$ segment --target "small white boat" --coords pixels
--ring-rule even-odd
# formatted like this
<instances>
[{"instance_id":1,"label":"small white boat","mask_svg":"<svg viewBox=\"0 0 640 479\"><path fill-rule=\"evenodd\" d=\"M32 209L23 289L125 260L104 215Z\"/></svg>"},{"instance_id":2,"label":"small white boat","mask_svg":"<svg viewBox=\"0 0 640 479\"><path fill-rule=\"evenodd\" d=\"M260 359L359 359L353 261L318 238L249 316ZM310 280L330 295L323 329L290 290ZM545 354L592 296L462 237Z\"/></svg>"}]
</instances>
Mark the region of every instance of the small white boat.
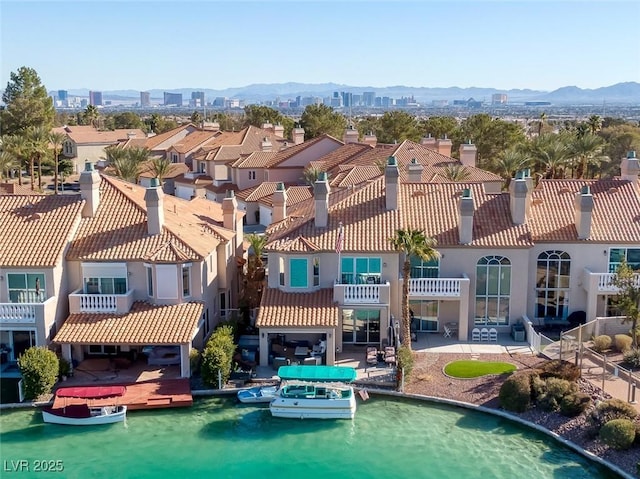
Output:
<instances>
[{"instance_id":1,"label":"small white boat","mask_svg":"<svg viewBox=\"0 0 640 479\"><path fill-rule=\"evenodd\" d=\"M237 394L238 400L243 403L270 403L275 396L277 391L277 386L264 386L262 387L256 387L244 389L239 390Z\"/></svg>"},{"instance_id":2,"label":"small white boat","mask_svg":"<svg viewBox=\"0 0 640 479\"><path fill-rule=\"evenodd\" d=\"M42 413L44 422L65 425L99 425L120 422L125 420L127 407L125 405L115 406L111 406L91 407L86 404L80 404L76 405L70 405L60 408L45 408Z\"/></svg>"}]
</instances>

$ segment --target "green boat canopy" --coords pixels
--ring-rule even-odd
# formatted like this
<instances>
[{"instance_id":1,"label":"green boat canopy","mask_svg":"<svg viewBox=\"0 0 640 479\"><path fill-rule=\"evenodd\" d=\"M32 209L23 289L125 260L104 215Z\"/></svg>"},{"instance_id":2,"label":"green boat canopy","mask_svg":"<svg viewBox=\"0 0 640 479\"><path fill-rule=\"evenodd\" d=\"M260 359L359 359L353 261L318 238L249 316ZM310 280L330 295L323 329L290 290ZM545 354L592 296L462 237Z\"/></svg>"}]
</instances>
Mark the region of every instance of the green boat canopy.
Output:
<instances>
[{"instance_id":1,"label":"green boat canopy","mask_svg":"<svg viewBox=\"0 0 640 479\"><path fill-rule=\"evenodd\" d=\"M355 380L357 376L356 369L348 367L329 366L303 365L301 366L281 366L278 370L278 376L283 380L297 380L323 382L351 382Z\"/></svg>"}]
</instances>

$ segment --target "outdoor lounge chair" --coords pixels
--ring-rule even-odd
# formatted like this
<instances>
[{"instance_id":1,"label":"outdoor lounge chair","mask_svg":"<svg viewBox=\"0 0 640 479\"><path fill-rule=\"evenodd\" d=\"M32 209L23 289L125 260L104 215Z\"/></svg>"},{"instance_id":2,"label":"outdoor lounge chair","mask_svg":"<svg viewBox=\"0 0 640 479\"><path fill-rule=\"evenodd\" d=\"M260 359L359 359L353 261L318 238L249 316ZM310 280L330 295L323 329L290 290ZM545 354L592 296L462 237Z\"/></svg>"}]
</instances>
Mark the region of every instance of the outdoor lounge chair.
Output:
<instances>
[{"instance_id":1,"label":"outdoor lounge chair","mask_svg":"<svg viewBox=\"0 0 640 479\"><path fill-rule=\"evenodd\" d=\"M497 330L494 328L490 328L489 331L489 341L497 342L498 336Z\"/></svg>"},{"instance_id":2,"label":"outdoor lounge chair","mask_svg":"<svg viewBox=\"0 0 640 479\"><path fill-rule=\"evenodd\" d=\"M472 341L480 341L480 331L478 328L474 328L472 331Z\"/></svg>"},{"instance_id":3,"label":"outdoor lounge chair","mask_svg":"<svg viewBox=\"0 0 640 479\"><path fill-rule=\"evenodd\" d=\"M489 330L486 328L482 328L480 331L480 340L483 341L489 341Z\"/></svg>"},{"instance_id":4,"label":"outdoor lounge chair","mask_svg":"<svg viewBox=\"0 0 640 479\"><path fill-rule=\"evenodd\" d=\"M370 346L366 348L366 363L369 365L377 365L378 360L377 357L377 349L374 347Z\"/></svg>"},{"instance_id":5,"label":"outdoor lounge chair","mask_svg":"<svg viewBox=\"0 0 640 479\"><path fill-rule=\"evenodd\" d=\"M395 347L391 346L386 346L384 352L384 359L385 363L392 365L395 365L396 361L396 354Z\"/></svg>"}]
</instances>

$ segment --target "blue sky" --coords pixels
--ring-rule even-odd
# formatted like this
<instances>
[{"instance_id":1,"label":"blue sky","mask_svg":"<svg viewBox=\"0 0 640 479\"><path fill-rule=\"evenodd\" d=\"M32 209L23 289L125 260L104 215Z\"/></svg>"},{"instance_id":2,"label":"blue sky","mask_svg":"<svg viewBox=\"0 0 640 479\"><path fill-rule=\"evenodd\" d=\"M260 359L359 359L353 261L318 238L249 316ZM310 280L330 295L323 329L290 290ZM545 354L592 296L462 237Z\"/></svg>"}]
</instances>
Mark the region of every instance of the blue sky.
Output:
<instances>
[{"instance_id":1,"label":"blue sky","mask_svg":"<svg viewBox=\"0 0 640 479\"><path fill-rule=\"evenodd\" d=\"M4 88L11 72L23 65L35 68L48 89L141 90L187 87L220 89L258 83L304 82L309 83L332 82L357 86L495 87L500 89L523 88L550 90L569 85L593 89L625 81L640 81L640 35L636 27L640 14L640 2L635 0L617 1L594 0L557 2L552 0L386 1L241 1L118 1L46 2L0 0L0 84Z\"/></svg>"}]
</instances>

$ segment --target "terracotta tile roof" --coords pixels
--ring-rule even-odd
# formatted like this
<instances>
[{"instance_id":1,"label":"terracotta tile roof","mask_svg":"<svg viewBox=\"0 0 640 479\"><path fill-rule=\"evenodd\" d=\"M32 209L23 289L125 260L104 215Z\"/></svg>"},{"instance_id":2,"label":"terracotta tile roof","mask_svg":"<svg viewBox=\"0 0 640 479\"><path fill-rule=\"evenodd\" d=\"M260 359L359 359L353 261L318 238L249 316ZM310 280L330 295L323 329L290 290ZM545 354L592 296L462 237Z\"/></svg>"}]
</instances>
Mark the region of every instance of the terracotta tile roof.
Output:
<instances>
[{"instance_id":1,"label":"terracotta tile roof","mask_svg":"<svg viewBox=\"0 0 640 479\"><path fill-rule=\"evenodd\" d=\"M288 208L302 202L313 198L312 188L308 186L292 186L286 189L287 195L287 200L286 204ZM273 193L263 197L258 200L261 204L272 207L273 205Z\"/></svg>"},{"instance_id":2,"label":"terracotta tile roof","mask_svg":"<svg viewBox=\"0 0 640 479\"><path fill-rule=\"evenodd\" d=\"M329 135L325 134L304 142L298 145L289 146L285 149L278 152L276 156L271 159L265 166L267 168L272 168L282 164L282 163L310 147L326 139L333 141L337 145L343 145L343 143Z\"/></svg>"},{"instance_id":3,"label":"terracotta tile roof","mask_svg":"<svg viewBox=\"0 0 640 479\"><path fill-rule=\"evenodd\" d=\"M109 143L109 144L118 142L120 140L127 140L131 134L136 138L146 138L146 133L140 129L123 129L100 131L92 126L68 126L53 128L53 132L65 134L73 140L77 144L91 144L95 143L102 144Z\"/></svg>"},{"instance_id":4,"label":"terracotta tile roof","mask_svg":"<svg viewBox=\"0 0 640 479\"><path fill-rule=\"evenodd\" d=\"M294 240L300 236L322 251L334 250L339 222L344 223L344 242L343 251L384 252L393 251L388 239L394 235L396 230L409 227L424 230L427 235L436 239L440 246L459 246L458 221L458 198L464 188L471 188L475 202L475 208L472 246L489 247L528 247L532 245L527 225L514 225L511 220L508 194L486 194L481 183L415 184L400 184L399 210L386 211L385 202L384 179L381 178L354 192L329 208L328 228L315 228L313 212L300 217L293 217L270 226L267 250L298 252L300 247Z\"/></svg>"},{"instance_id":5,"label":"terracotta tile roof","mask_svg":"<svg viewBox=\"0 0 640 479\"><path fill-rule=\"evenodd\" d=\"M162 133L147 138L145 145L149 150L154 150L158 147L163 143L173 138L174 136L182 134L186 130L194 131L198 128L194 125L189 123ZM176 141L180 141L178 138Z\"/></svg>"},{"instance_id":6,"label":"terracotta tile roof","mask_svg":"<svg viewBox=\"0 0 640 479\"><path fill-rule=\"evenodd\" d=\"M94 218L83 218L78 232L67 254L68 259L104 261L132 261L152 258L170 242L184 257L193 260L200 260L216 249L219 236L228 239L234 237L234 232L223 228L223 216L221 204L199 198L188 201L169 195L164 195L164 227L159 235L147 235L146 209L144 198L145 188L116 179L103 176L100 188L100 203ZM209 233L212 229L216 232L215 236Z\"/></svg>"},{"instance_id":7,"label":"terracotta tile roof","mask_svg":"<svg viewBox=\"0 0 640 479\"><path fill-rule=\"evenodd\" d=\"M190 171L189 166L184 163L171 163L169 167L168 172L164 175L163 179L172 179L184 174ZM151 168L151 162L145 162L141 167L139 177L148 178L155 178L155 174Z\"/></svg>"},{"instance_id":8,"label":"terracotta tile roof","mask_svg":"<svg viewBox=\"0 0 640 479\"><path fill-rule=\"evenodd\" d=\"M357 185L365 182L370 181L382 176L380 169L376 165L368 166L363 166L341 165L340 170L333 179L330 180L331 187L345 188L353 185Z\"/></svg>"},{"instance_id":9,"label":"terracotta tile roof","mask_svg":"<svg viewBox=\"0 0 640 479\"><path fill-rule=\"evenodd\" d=\"M230 183L223 183L219 185L211 184L205 185L204 188L208 191L218 194L219 193L225 193L228 191L234 191L234 193L238 194L239 190L237 185Z\"/></svg>"},{"instance_id":10,"label":"terracotta tile roof","mask_svg":"<svg viewBox=\"0 0 640 479\"><path fill-rule=\"evenodd\" d=\"M276 288L267 288L264 292L255 325L260 328L274 327L325 328L336 328L338 324L338 306L333 300L333 289L328 288L309 293L285 293Z\"/></svg>"},{"instance_id":11,"label":"terracotta tile roof","mask_svg":"<svg viewBox=\"0 0 640 479\"><path fill-rule=\"evenodd\" d=\"M239 191L236 196L240 200L247 202L253 202L258 200L275 192L277 186L277 182L264 182L257 186Z\"/></svg>"},{"instance_id":12,"label":"terracotta tile roof","mask_svg":"<svg viewBox=\"0 0 640 479\"><path fill-rule=\"evenodd\" d=\"M32 191L30 187L22 185L15 183L2 182L0 185L0 195L28 195L39 194L33 191Z\"/></svg>"},{"instance_id":13,"label":"terracotta tile roof","mask_svg":"<svg viewBox=\"0 0 640 479\"><path fill-rule=\"evenodd\" d=\"M616 179L606 180L541 180L537 187L533 192L530 214L527 218L535 241L551 241L555 242L578 241L574 213L574 196L585 185L590 186L594 202L592 214L591 235L587 241L594 242L627 243L640 243L640 194L629 181Z\"/></svg>"},{"instance_id":14,"label":"terracotta tile roof","mask_svg":"<svg viewBox=\"0 0 640 479\"><path fill-rule=\"evenodd\" d=\"M181 140L171 146L168 151L174 150L179 153L188 153L199 147L201 147L211 141L217 136L221 134L219 131L203 131L199 130L191 133Z\"/></svg>"},{"instance_id":15,"label":"terracotta tile roof","mask_svg":"<svg viewBox=\"0 0 640 479\"><path fill-rule=\"evenodd\" d=\"M80 195L0 195L0 266L5 267L23 266L36 267L52 267L59 263L64 250L78 226L84 202L80 199Z\"/></svg>"},{"instance_id":16,"label":"terracotta tile roof","mask_svg":"<svg viewBox=\"0 0 640 479\"><path fill-rule=\"evenodd\" d=\"M175 183L195 185L198 186L204 186L213 183L213 178L207 175L202 174L194 177L190 177L190 173L184 173L186 174L179 175L175 177Z\"/></svg>"},{"instance_id":17,"label":"terracotta tile roof","mask_svg":"<svg viewBox=\"0 0 640 479\"><path fill-rule=\"evenodd\" d=\"M323 171L329 171L338 165L348 162L352 159L368 151L372 150L372 146L358 143L350 143L341 146L335 150L323 156L317 160L311 162L310 166L313 166Z\"/></svg>"},{"instance_id":18,"label":"terracotta tile roof","mask_svg":"<svg viewBox=\"0 0 640 479\"><path fill-rule=\"evenodd\" d=\"M257 151L252 153L245 157L240 157L239 159L232 163L232 167L240 169L253 168L266 168L267 166L278 154L277 152L269 152Z\"/></svg>"},{"instance_id":19,"label":"terracotta tile roof","mask_svg":"<svg viewBox=\"0 0 640 479\"><path fill-rule=\"evenodd\" d=\"M238 160L243 155L247 155L251 153L261 151L261 143L266 136L272 144L272 151L276 152L284 148L291 143L285 139L277 136L271 132L252 126L250 126L236 133L232 132L226 132L230 136L220 136L204 147L202 152L198 152L194 157L195 160L202 161L211 161L222 162Z\"/></svg>"},{"instance_id":20,"label":"terracotta tile roof","mask_svg":"<svg viewBox=\"0 0 640 479\"><path fill-rule=\"evenodd\" d=\"M198 323L202 316L205 304L198 302L183 303L175 305L158 306L139 301L134 303L129 313L122 315L107 313L81 313L71 314L66 320L54 338L54 342L69 344L94 344L115 345L119 344L138 345L173 345L190 343L195 335Z\"/></svg>"}]
</instances>

